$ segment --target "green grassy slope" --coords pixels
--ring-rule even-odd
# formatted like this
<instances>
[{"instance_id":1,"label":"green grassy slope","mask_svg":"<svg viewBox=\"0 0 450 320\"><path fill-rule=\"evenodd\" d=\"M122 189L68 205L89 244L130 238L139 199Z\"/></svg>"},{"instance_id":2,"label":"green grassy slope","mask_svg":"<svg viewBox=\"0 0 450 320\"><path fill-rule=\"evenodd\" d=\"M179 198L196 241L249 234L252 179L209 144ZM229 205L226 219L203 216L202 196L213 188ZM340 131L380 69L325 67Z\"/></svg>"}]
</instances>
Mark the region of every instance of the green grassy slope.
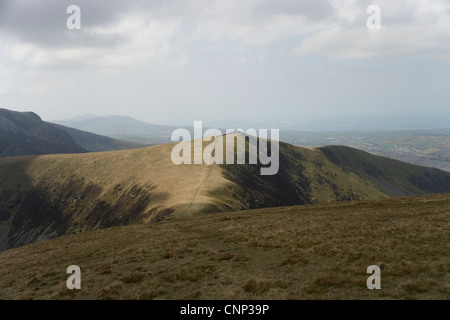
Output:
<instances>
[{"instance_id":1,"label":"green grassy slope","mask_svg":"<svg viewBox=\"0 0 450 320\"><path fill-rule=\"evenodd\" d=\"M450 299L450 194L419 197L260 209L247 211L185 216L173 216L159 223L112 228L68 236L11 250L0 252L0 299ZM77 264L82 272L82 290L69 291L65 286L67 266ZM366 285L368 265L378 265L381 269L381 290L368 290Z\"/></svg>"}]
</instances>

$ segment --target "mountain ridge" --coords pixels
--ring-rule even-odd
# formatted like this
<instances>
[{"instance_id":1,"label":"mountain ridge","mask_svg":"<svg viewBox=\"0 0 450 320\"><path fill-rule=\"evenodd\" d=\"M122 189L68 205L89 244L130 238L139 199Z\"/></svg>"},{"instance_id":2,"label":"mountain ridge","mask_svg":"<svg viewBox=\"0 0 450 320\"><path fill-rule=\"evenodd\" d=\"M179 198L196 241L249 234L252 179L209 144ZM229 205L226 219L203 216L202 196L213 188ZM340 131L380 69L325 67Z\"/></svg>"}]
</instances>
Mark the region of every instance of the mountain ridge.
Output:
<instances>
[{"instance_id":1,"label":"mountain ridge","mask_svg":"<svg viewBox=\"0 0 450 320\"><path fill-rule=\"evenodd\" d=\"M253 165L248 164L176 165L171 161L171 151L175 144L160 145L137 149L80 154L15 157L0 159L0 175L4 178L0 188L0 250L16 247L69 234L96 230L116 226L158 222L173 216L186 216L237 210L332 202L379 199L397 197L401 194L419 195L450 191L450 174L440 170L399 163L392 171L387 171L385 175L392 176L390 188L383 187L384 180L373 175L368 178L363 168L371 168L376 173L389 166L391 160L346 147L333 147L334 159L326 149L297 147L280 142L280 170L275 176L260 176L261 164ZM343 166L333 163L348 156L360 159L361 166ZM435 182L441 185L441 189L435 190Z\"/></svg>"}]
</instances>

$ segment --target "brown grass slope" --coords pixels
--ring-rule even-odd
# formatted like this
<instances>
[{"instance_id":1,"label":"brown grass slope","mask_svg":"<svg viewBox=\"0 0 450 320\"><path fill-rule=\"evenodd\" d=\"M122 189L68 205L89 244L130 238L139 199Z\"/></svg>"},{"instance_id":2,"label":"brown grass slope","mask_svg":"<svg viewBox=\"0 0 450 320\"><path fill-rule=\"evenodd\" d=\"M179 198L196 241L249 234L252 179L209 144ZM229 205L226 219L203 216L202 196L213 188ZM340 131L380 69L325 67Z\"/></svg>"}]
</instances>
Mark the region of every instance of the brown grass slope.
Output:
<instances>
[{"instance_id":1,"label":"brown grass slope","mask_svg":"<svg viewBox=\"0 0 450 320\"><path fill-rule=\"evenodd\" d=\"M181 214L187 211L194 211L205 207L210 200L202 188L209 189L220 187L225 181L217 167L187 165L183 166L175 166L170 159L172 145L163 145L148 148L99 153L15 157L0 159L0 175L2 179L0 186L0 248L14 247L63 235L113 226L158 221L175 212Z\"/></svg>"},{"instance_id":2,"label":"brown grass slope","mask_svg":"<svg viewBox=\"0 0 450 320\"><path fill-rule=\"evenodd\" d=\"M171 215L186 215L278 206L342 201L386 198L399 195L381 187L376 178L366 178L357 167L351 170L330 160L322 150L303 148L280 143L280 168L278 174L271 176L260 176L260 165L175 165L171 160L171 152L174 144L162 145L139 149L99 153L14 157L0 160L0 250L11 248L60 236L111 227L160 221ZM364 153L354 155L361 157L361 161L388 175L392 185L410 195L438 192L420 180L412 179L407 185L404 180L415 174L425 177L431 186L443 181L443 187L439 192L450 191L450 174L437 170L403 164L406 170L389 171L386 159Z\"/></svg>"},{"instance_id":3,"label":"brown grass slope","mask_svg":"<svg viewBox=\"0 0 450 320\"><path fill-rule=\"evenodd\" d=\"M261 209L194 216L173 216L159 223L111 228L67 236L6 251L0 253L0 299L450 299L450 194L415 197ZM69 291L65 285L68 276L66 268L74 264L81 268L81 290ZM378 265L381 269L381 290L369 290L366 286L368 265Z\"/></svg>"}]
</instances>

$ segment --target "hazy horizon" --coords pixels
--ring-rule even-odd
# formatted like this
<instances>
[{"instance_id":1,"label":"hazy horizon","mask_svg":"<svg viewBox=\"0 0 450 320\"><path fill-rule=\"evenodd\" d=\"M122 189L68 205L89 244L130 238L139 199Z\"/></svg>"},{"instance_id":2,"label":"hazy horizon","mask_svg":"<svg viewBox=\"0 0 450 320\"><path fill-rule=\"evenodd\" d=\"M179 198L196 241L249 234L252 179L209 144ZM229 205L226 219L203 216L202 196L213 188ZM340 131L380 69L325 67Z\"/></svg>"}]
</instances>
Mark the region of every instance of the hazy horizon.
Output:
<instances>
[{"instance_id":1,"label":"hazy horizon","mask_svg":"<svg viewBox=\"0 0 450 320\"><path fill-rule=\"evenodd\" d=\"M366 118L357 117L325 118L311 118L306 120L298 119L292 119L291 121L281 122L268 121L264 122L253 122L240 119L234 120L222 120L204 121L205 127L212 127L236 129L239 128L245 129L252 128L275 128L287 130L308 131L378 131L425 130L429 130L450 129L450 115L441 113L440 117L427 116L421 117L382 116ZM99 117L129 117L135 120L150 124L185 127L186 126L192 126L193 122L174 121L169 123L153 123L138 119L126 114L118 115L106 114L100 115L87 113L73 117L61 119L42 119L45 121L64 124L65 122L70 125L70 122L82 121Z\"/></svg>"},{"instance_id":2,"label":"hazy horizon","mask_svg":"<svg viewBox=\"0 0 450 320\"><path fill-rule=\"evenodd\" d=\"M100 115L127 115L148 123L172 125L189 125L199 119L212 126L254 125L259 124L274 127L298 125L311 129L416 129L448 127L450 92L448 88L450 77L450 3L440 0L389 1L385 0L363 1L324 0L318 1L206 1L196 0L163 2L149 1L23 1L2 0L0 4L0 107L18 111L34 111L45 120L59 120L89 113ZM69 30L65 24L70 15L65 10L73 3L81 8L81 29ZM381 29L368 29L366 22L371 15L366 11L371 4L381 8Z\"/></svg>"}]
</instances>

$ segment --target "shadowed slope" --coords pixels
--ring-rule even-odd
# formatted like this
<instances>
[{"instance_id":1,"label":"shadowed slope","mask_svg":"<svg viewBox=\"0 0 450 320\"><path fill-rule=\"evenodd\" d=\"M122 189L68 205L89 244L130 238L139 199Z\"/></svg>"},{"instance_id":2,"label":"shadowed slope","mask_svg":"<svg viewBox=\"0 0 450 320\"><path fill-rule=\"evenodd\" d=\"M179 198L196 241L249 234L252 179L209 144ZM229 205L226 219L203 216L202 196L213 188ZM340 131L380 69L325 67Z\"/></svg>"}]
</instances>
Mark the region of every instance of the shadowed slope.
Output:
<instances>
[{"instance_id":1,"label":"shadowed slope","mask_svg":"<svg viewBox=\"0 0 450 320\"><path fill-rule=\"evenodd\" d=\"M30 112L17 112L0 108L0 157L4 157L24 155L61 154L62 153L83 153L89 151L107 151L137 148L143 147L145 145L115 139L47 122L43 121L37 114Z\"/></svg>"},{"instance_id":2,"label":"shadowed slope","mask_svg":"<svg viewBox=\"0 0 450 320\"><path fill-rule=\"evenodd\" d=\"M81 153L86 151L76 143L68 133L47 123L42 121L40 117L34 113L30 112L16 112L4 109L0 109L0 157L5 157L19 155L41 154L62 153Z\"/></svg>"}]
</instances>

